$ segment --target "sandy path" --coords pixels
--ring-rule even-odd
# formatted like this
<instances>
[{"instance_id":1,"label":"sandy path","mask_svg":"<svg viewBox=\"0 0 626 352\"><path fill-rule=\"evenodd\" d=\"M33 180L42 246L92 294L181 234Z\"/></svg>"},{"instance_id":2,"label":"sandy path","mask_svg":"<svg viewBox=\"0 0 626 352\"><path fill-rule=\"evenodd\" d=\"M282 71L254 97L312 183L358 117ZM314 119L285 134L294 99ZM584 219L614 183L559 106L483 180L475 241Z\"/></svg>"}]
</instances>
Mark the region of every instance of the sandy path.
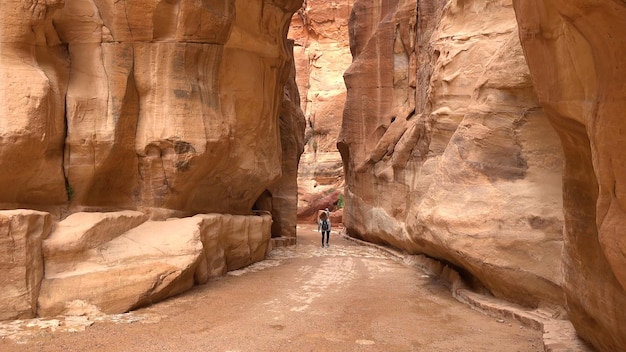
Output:
<instances>
[{"instance_id":1,"label":"sandy path","mask_svg":"<svg viewBox=\"0 0 626 352\"><path fill-rule=\"evenodd\" d=\"M30 328L15 335L0 340L0 351L236 351L543 351L541 333L511 321L501 322L475 311L453 299L448 290L423 273L385 257L373 248L361 246L332 234L330 248L320 248L318 234L308 227L299 229L299 243L296 247L275 249L268 260L239 271L232 272L227 276L172 299L126 315L104 317L81 332L60 332L65 324L62 318L55 333L48 329ZM135 321L131 323L122 323L118 320Z\"/></svg>"}]
</instances>

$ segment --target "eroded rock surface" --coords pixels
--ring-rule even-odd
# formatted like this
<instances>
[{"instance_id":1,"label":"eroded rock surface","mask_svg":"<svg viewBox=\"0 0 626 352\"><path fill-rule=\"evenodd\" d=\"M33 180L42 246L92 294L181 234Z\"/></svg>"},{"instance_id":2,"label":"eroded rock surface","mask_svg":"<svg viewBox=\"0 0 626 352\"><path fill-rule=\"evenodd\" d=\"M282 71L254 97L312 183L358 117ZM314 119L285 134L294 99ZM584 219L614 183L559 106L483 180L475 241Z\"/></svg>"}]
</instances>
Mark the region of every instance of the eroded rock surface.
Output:
<instances>
[{"instance_id":1,"label":"eroded rock surface","mask_svg":"<svg viewBox=\"0 0 626 352\"><path fill-rule=\"evenodd\" d=\"M0 209L30 208L47 212L40 215L12 215L2 223L7 252L0 252L1 270L6 270L7 287L14 289L0 305L0 319L35 315L38 300L40 315L62 313L70 302L87 302L108 311L119 312L175 294L210 277L262 259L272 235L295 237L297 196L296 175L298 160L303 148L304 121L295 84L292 46L286 39L288 23L303 0L134 1L100 0L10 0L0 3L0 114ZM46 231L20 230L24 217L39 219ZM204 229L205 218L193 218L194 214L219 213L215 229ZM42 247L42 241L51 227L55 230ZM47 273L38 294L44 265Z\"/></svg>"},{"instance_id":2,"label":"eroded rock surface","mask_svg":"<svg viewBox=\"0 0 626 352\"><path fill-rule=\"evenodd\" d=\"M50 214L29 210L11 210L9 211L0 211L0 286L2 290L0 297L0 320L32 317L36 314L37 306L37 298L39 294L41 281L44 273L44 265L42 251L42 241L49 235L52 224Z\"/></svg>"},{"instance_id":3,"label":"eroded rock surface","mask_svg":"<svg viewBox=\"0 0 626 352\"><path fill-rule=\"evenodd\" d=\"M187 214L214 212L238 214L248 214L260 195L282 177L281 134L300 135L299 123L287 123L282 131L279 116L285 83L292 65L291 48L286 41L286 30L292 15L301 5L301 0L252 2L240 0L163 2L155 0L136 2L105 0L84 0L35 2L18 0L2 3L2 80L3 122L0 131L0 166L14 171L0 176L0 201L6 208L32 207L63 212L69 198L70 212L83 209L100 210L136 209L148 212L165 209ZM298 121L302 116L286 114L282 119ZM285 158L296 166L298 158Z\"/></svg>"},{"instance_id":4,"label":"eroded rock surface","mask_svg":"<svg viewBox=\"0 0 626 352\"><path fill-rule=\"evenodd\" d=\"M497 296L535 307L544 304L563 307L565 300L561 286L562 215L561 186L561 153L558 140L537 100L519 41L515 14L510 0L492 1L397 0L383 2L355 1L350 22L350 43L354 61L344 76L348 92L339 146L346 169L346 206L343 216L349 235L375 242L389 244L412 253L423 253L460 267Z\"/></svg>"},{"instance_id":5,"label":"eroded rock surface","mask_svg":"<svg viewBox=\"0 0 626 352\"><path fill-rule=\"evenodd\" d=\"M235 270L264 258L271 233L271 215L253 216L241 216L210 214L164 221L146 221L143 213L131 212L112 213L75 213L60 223L43 245L44 250L45 272L38 300L39 316L53 316L75 311L75 302L80 302L106 313L120 313L155 302L187 290L195 284L204 284L212 277L223 275L229 270ZM89 243L81 247L80 243Z\"/></svg>"},{"instance_id":6,"label":"eroded rock surface","mask_svg":"<svg viewBox=\"0 0 626 352\"><path fill-rule=\"evenodd\" d=\"M626 156L624 149L626 86L623 78L626 73L626 4L618 1L516 1L515 7L520 28L520 35L540 101L560 137L565 156L564 183L565 242L564 259L565 288L570 316L579 333L600 350L607 351L626 350L626 235Z\"/></svg>"},{"instance_id":7,"label":"eroded rock surface","mask_svg":"<svg viewBox=\"0 0 626 352\"><path fill-rule=\"evenodd\" d=\"M3 209L49 205L53 206L65 203L67 199L62 163L65 133L64 110L64 96L67 88L68 66L66 55L52 27L51 17L55 10L63 5L62 1L39 1L7 0L0 3L0 85L0 115L0 170L0 204Z\"/></svg>"},{"instance_id":8,"label":"eroded rock surface","mask_svg":"<svg viewBox=\"0 0 626 352\"><path fill-rule=\"evenodd\" d=\"M305 151L299 165L298 176L299 197L298 212L300 220L311 220L310 215L318 212L317 204L319 200L335 190L343 188L344 181L341 157L337 151L336 144L340 129L342 114L346 96L346 88L342 77L352 60L349 46L348 23L353 1L347 0L306 0L292 19L288 36L296 41L294 53L297 72L297 82L301 97L301 105L306 117Z\"/></svg>"},{"instance_id":9,"label":"eroded rock surface","mask_svg":"<svg viewBox=\"0 0 626 352\"><path fill-rule=\"evenodd\" d=\"M282 157L282 177L268 188L271 205L267 208L272 214L273 219L272 230L273 237L283 237L295 241L297 220L297 211L299 195L298 188L298 168L304 149L304 141L305 119L300 106L300 100L299 89L296 83L296 70L294 61L290 61L288 74L284 88L284 93L279 116L280 121Z\"/></svg>"}]
</instances>

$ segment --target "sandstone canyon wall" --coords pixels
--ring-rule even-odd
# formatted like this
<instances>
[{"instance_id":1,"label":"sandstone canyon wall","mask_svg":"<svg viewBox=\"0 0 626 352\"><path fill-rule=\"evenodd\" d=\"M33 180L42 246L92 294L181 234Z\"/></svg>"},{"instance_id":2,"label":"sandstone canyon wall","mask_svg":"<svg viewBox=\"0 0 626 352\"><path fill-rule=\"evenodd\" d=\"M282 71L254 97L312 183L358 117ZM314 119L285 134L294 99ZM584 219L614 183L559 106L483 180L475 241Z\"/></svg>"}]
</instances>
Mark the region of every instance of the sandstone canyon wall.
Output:
<instances>
[{"instance_id":1,"label":"sandstone canyon wall","mask_svg":"<svg viewBox=\"0 0 626 352\"><path fill-rule=\"evenodd\" d=\"M57 314L68 301L84 301L109 311L121 311L174 294L209 277L262 259L271 236L295 236L296 178L297 162L303 147L304 121L295 87L292 48L286 38L290 18L301 5L302 0L134 1L92 0L41 1L9 0L0 2L0 208L33 210L4 210L0 216L2 288L8 288L0 301L0 319L34 316L39 299L40 314ZM80 213L84 227L64 226ZM128 282L115 286L106 278L128 277ZM138 291L122 298L128 286L139 287ZM121 250L137 242L136 252L127 253ZM147 264L154 269L148 273L134 270ZM273 212L273 223L264 210ZM80 297L68 297L77 292L85 294ZM107 302L94 302L96 295Z\"/></svg>"},{"instance_id":2,"label":"sandstone canyon wall","mask_svg":"<svg viewBox=\"0 0 626 352\"><path fill-rule=\"evenodd\" d=\"M552 307L571 320L580 335L600 351L625 350L626 288L623 232L626 227L621 185L624 171L623 135L624 89L626 5L618 1L521 1L397 0L393 1L355 1L350 22L350 41L354 62L344 75L348 92L339 144L346 175L344 224L351 236L400 248L411 253L424 253L457 267L465 277L496 295L531 307Z\"/></svg>"},{"instance_id":3,"label":"sandstone canyon wall","mask_svg":"<svg viewBox=\"0 0 626 352\"><path fill-rule=\"evenodd\" d=\"M343 74L353 60L349 48L348 21L354 0L306 0L299 11L293 16L288 37L293 38L296 45L294 53L297 70L297 78L298 88L301 94L301 105L307 120L305 151L299 166L299 207L298 214L301 219L309 219L317 214L318 209L328 207L333 208L338 201L338 195L344 185L341 157L336 147L346 95L346 89L343 79Z\"/></svg>"},{"instance_id":4,"label":"sandstone canyon wall","mask_svg":"<svg viewBox=\"0 0 626 352\"><path fill-rule=\"evenodd\" d=\"M624 147L626 128L626 20L626 5L623 1L559 0L555 1L515 0L515 5L522 41L539 98L560 137L565 156L564 181L565 244L564 259L565 290L570 317L580 334L602 351L626 351L626 155Z\"/></svg>"},{"instance_id":5,"label":"sandstone canyon wall","mask_svg":"<svg viewBox=\"0 0 626 352\"><path fill-rule=\"evenodd\" d=\"M350 44L354 60L344 76L348 91L339 143L346 175L344 222L349 235L374 242L391 245L411 253L423 253L451 264L495 295L532 307L549 306L560 312L565 303L562 286L561 261L563 223L561 181L562 154L558 139L537 99L519 40L516 20L511 0L486 1L472 0L396 0L392 1L355 1L350 21Z\"/></svg>"}]
</instances>

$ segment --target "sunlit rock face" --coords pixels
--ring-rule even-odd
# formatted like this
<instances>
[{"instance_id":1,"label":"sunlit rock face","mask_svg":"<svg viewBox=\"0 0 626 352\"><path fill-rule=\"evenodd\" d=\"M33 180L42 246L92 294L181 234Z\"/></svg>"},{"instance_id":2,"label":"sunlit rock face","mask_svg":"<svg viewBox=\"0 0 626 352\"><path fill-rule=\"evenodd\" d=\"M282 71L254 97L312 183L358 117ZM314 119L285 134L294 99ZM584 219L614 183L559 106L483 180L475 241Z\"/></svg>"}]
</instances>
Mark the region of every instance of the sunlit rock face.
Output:
<instances>
[{"instance_id":1,"label":"sunlit rock face","mask_svg":"<svg viewBox=\"0 0 626 352\"><path fill-rule=\"evenodd\" d=\"M0 266L2 287L10 290L0 294L0 319L56 314L86 302L108 311L122 311L162 299L231 270L263 259L272 235L295 237L297 196L296 171L304 140L304 120L295 83L292 45L286 39L290 19L303 0L177 0L171 1L149 0L9 0L0 2L0 170L0 209L28 208L40 210L8 210L0 213ZM115 284L120 276L129 277L128 281Z\"/></svg>"},{"instance_id":2,"label":"sunlit rock face","mask_svg":"<svg viewBox=\"0 0 626 352\"><path fill-rule=\"evenodd\" d=\"M566 302L561 288L562 214L561 171L562 155L558 139L538 103L519 41L516 19L511 0L491 1L397 0L393 1L355 1L350 21L350 43L354 61L344 76L348 91L339 145L346 171L346 204L344 222L350 235L375 242L389 244L412 253L424 253L457 266L474 277L495 295L530 306L550 305L561 308Z\"/></svg>"},{"instance_id":3,"label":"sunlit rock face","mask_svg":"<svg viewBox=\"0 0 626 352\"><path fill-rule=\"evenodd\" d=\"M299 168L299 177L298 181L299 193L298 213L301 220L311 220L317 212L319 201L336 190L341 189L344 183L341 157L335 145L340 131L342 114L346 96L346 88L342 77L352 60L349 46L348 21L354 0L306 0L298 11L293 15L288 36L295 41L294 55L297 71L297 82L301 97L301 105L307 120L305 149ZM335 204L329 204L330 208L334 208Z\"/></svg>"},{"instance_id":4,"label":"sunlit rock face","mask_svg":"<svg viewBox=\"0 0 626 352\"><path fill-rule=\"evenodd\" d=\"M626 5L618 1L565 0L549 1L516 1L515 8L520 28L520 36L540 101L560 137L565 156L564 181L565 243L564 259L565 288L570 317L580 334L602 351L626 350L626 155L624 151L624 137L626 129L626 87L624 79L626 72Z\"/></svg>"},{"instance_id":5,"label":"sunlit rock face","mask_svg":"<svg viewBox=\"0 0 626 352\"><path fill-rule=\"evenodd\" d=\"M282 177L282 156L279 114L283 98L283 89L291 64L291 48L286 42L286 32L291 16L301 5L301 1L156 1L71 0L54 2L10 1L2 3L3 79L1 87L4 120L0 130L0 161L2 168L15 171L0 176L0 202L10 207L65 205L69 197L70 211L85 209L169 209L185 214L212 212L248 214L259 196ZM301 115L286 119L301 119Z\"/></svg>"},{"instance_id":6,"label":"sunlit rock face","mask_svg":"<svg viewBox=\"0 0 626 352\"><path fill-rule=\"evenodd\" d=\"M44 272L42 249L42 241L49 235L52 224L51 218L48 213L30 210L12 210L10 211L0 211L0 286L2 290L0 297L0 320L33 317L37 311L37 301Z\"/></svg>"},{"instance_id":7,"label":"sunlit rock face","mask_svg":"<svg viewBox=\"0 0 626 352\"><path fill-rule=\"evenodd\" d=\"M63 6L63 1L38 1L9 0L0 2L0 115L0 171L0 205L4 208L15 208L17 204L54 205L64 204L67 200L63 170L63 148L65 135L64 100L68 76L68 63L65 50L60 44L51 22L51 17L56 9Z\"/></svg>"}]
</instances>

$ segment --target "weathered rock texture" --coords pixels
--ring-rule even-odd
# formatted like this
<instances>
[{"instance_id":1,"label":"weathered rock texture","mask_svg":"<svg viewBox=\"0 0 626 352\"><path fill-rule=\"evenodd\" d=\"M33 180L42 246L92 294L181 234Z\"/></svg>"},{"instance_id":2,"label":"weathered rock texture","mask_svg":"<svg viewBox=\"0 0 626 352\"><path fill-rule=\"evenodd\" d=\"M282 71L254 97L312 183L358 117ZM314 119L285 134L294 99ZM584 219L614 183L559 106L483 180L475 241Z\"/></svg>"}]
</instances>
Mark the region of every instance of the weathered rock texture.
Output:
<instances>
[{"instance_id":1,"label":"weathered rock texture","mask_svg":"<svg viewBox=\"0 0 626 352\"><path fill-rule=\"evenodd\" d=\"M68 62L64 48L60 45L52 26L51 16L55 9L63 5L62 0L42 2L38 1L8 0L0 2L0 115L0 171L0 201L4 208L17 208L17 204L56 205L64 204L67 200L63 170L63 158L65 130L64 113L64 98L67 85L67 68Z\"/></svg>"},{"instance_id":2,"label":"weathered rock texture","mask_svg":"<svg viewBox=\"0 0 626 352\"><path fill-rule=\"evenodd\" d=\"M395 246L411 253L423 253L455 265L495 295L530 306L550 305L559 309L565 305L561 274L562 226L561 174L562 156L558 140L537 100L519 40L517 26L511 0L488 1L470 0L396 0L392 1L355 1L350 21L350 43L354 61L344 76L348 92L339 144L346 172L346 205L343 222L351 236Z\"/></svg>"},{"instance_id":3,"label":"weathered rock texture","mask_svg":"<svg viewBox=\"0 0 626 352\"><path fill-rule=\"evenodd\" d=\"M565 243L564 260L565 288L570 317L580 334L602 351L626 351L626 156L624 149L626 102L626 5L623 1L597 0L516 1L515 7L520 28L520 35L540 101L560 137L565 156L564 183Z\"/></svg>"},{"instance_id":4,"label":"weathered rock texture","mask_svg":"<svg viewBox=\"0 0 626 352\"><path fill-rule=\"evenodd\" d=\"M29 210L0 211L0 268L3 293L0 299L0 320L38 316L52 316L66 313L81 314L80 309L94 309L109 313L119 313L155 302L184 291L196 284L206 284L210 278L223 275L228 271L235 270L264 259L271 235L272 218L269 214L247 216L222 214L206 214L164 221L149 221L144 213L133 211L102 213L74 213L52 227L51 216L47 213Z\"/></svg>"},{"instance_id":5,"label":"weathered rock texture","mask_svg":"<svg viewBox=\"0 0 626 352\"><path fill-rule=\"evenodd\" d=\"M190 1L165 2L154 0L139 2L104 0L83 0L38 2L15 0L2 3L2 83L0 90L4 118L0 131L0 166L12 173L3 173L0 180L0 202L7 208L26 206L41 208L65 204L70 197L70 211L81 209L170 209L186 214L213 212L247 214L262 193L281 178L281 134L302 134L299 123L284 125L297 129L281 131L279 115L292 55L285 37L292 14L300 7L301 1L266 1L256 2L228 0L206 2ZM284 119L298 119L302 116L284 116ZM285 158L297 165L297 157Z\"/></svg>"},{"instance_id":6,"label":"weathered rock texture","mask_svg":"<svg viewBox=\"0 0 626 352\"><path fill-rule=\"evenodd\" d=\"M35 315L37 307L37 300L44 271L42 249L42 242L50 232L52 223L49 214L30 210L15 210L11 211L0 211L0 286L2 290L0 297L0 320L16 318L27 318Z\"/></svg>"},{"instance_id":7,"label":"weathered rock texture","mask_svg":"<svg viewBox=\"0 0 626 352\"><path fill-rule=\"evenodd\" d=\"M305 113L307 122L305 150L299 168L299 217L303 218L316 213L315 203L330 192L343 187L343 172L341 158L336 147L346 95L346 88L342 77L352 60L349 47L348 22L353 0L306 0L299 11L292 18L289 37L294 39L296 45L294 54L297 70L297 82L301 97L301 105Z\"/></svg>"},{"instance_id":8,"label":"weathered rock texture","mask_svg":"<svg viewBox=\"0 0 626 352\"><path fill-rule=\"evenodd\" d=\"M270 236L271 220L270 215L254 216L239 216L212 214L162 221L146 221L146 216L139 212L126 211L110 213L75 213L59 223L48 239L43 242L45 273L38 300L38 313L42 316L52 316L65 313L76 306L76 302L97 307L100 311L108 313L121 313L137 307L146 305L185 291L195 284L204 284L212 277L223 275L229 270L235 270L264 258Z\"/></svg>"},{"instance_id":9,"label":"weathered rock texture","mask_svg":"<svg viewBox=\"0 0 626 352\"><path fill-rule=\"evenodd\" d=\"M68 43L71 62L67 100L68 129L65 165L68 181L74 192L73 204L100 206L137 206L173 209L195 213L216 211L244 214L250 210L258 197L281 176L281 152L278 113L281 103L285 70L290 56L287 45L281 39L293 10L271 2L222 1L207 3L188 2L174 3L155 1L136 3L72 1L56 16L54 22L62 41ZM258 138L261 130L265 138Z\"/></svg>"},{"instance_id":10,"label":"weathered rock texture","mask_svg":"<svg viewBox=\"0 0 626 352\"><path fill-rule=\"evenodd\" d=\"M296 69L293 61L290 61L289 69L284 72L288 75L284 88L284 95L279 115L281 135L282 161L282 177L268 188L269 198L272 204L268 209L273 216L272 233L274 237L284 237L295 241L296 233L298 197L298 166L300 162L300 158L304 150L304 140L305 120L303 113L300 107L300 97L298 87L296 83Z\"/></svg>"},{"instance_id":11,"label":"weathered rock texture","mask_svg":"<svg viewBox=\"0 0 626 352\"><path fill-rule=\"evenodd\" d=\"M52 227L51 223L83 210L93 213L58 225L44 247L44 264L39 241L48 235L45 231L6 225L1 239L21 254L13 257L14 251L0 252L0 263L12 291L0 305L0 318L29 316L35 312L41 273L47 268L39 303L41 314L57 314L68 300L88 301L111 311L120 311L174 294L210 276L263 258L270 234L270 220L264 214L262 227L245 220L220 220L215 234L205 236L199 229L207 220L186 216L214 213L251 217L254 210L268 210L275 216L273 235L295 237L297 193L296 172L304 141L304 120L294 82L292 46L286 39L289 22L303 0L132 1L104 0L9 0L0 2L0 170L0 209L30 208L48 212L36 216L27 212L8 216L10 224L21 224L23 218L37 218L42 229ZM144 222L174 217L185 218L163 223ZM110 297L125 296L121 303ZM180 243L169 243L176 234Z\"/></svg>"}]
</instances>

